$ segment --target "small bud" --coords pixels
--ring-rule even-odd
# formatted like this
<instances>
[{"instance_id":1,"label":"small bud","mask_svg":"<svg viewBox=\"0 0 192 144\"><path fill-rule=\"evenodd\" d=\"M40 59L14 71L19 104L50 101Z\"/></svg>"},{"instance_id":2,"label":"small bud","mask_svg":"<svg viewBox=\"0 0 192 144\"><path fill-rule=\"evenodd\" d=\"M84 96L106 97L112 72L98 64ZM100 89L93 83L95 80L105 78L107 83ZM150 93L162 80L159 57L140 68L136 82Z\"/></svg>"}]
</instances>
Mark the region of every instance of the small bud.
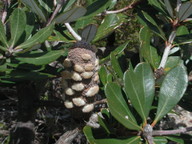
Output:
<instances>
[{"instance_id":1,"label":"small bud","mask_svg":"<svg viewBox=\"0 0 192 144\"><path fill-rule=\"evenodd\" d=\"M87 103L81 98L73 98L72 100L75 105L80 107L81 106L85 105Z\"/></svg>"},{"instance_id":2,"label":"small bud","mask_svg":"<svg viewBox=\"0 0 192 144\"><path fill-rule=\"evenodd\" d=\"M82 110L83 113L88 113L92 111L94 107L94 105L92 104L88 104L84 106Z\"/></svg>"},{"instance_id":3,"label":"small bud","mask_svg":"<svg viewBox=\"0 0 192 144\"><path fill-rule=\"evenodd\" d=\"M93 72L84 72L80 75L85 79L88 79L92 77L93 76Z\"/></svg>"},{"instance_id":4,"label":"small bud","mask_svg":"<svg viewBox=\"0 0 192 144\"><path fill-rule=\"evenodd\" d=\"M69 101L65 101L64 103L65 107L69 109L73 108L73 103Z\"/></svg>"},{"instance_id":5,"label":"small bud","mask_svg":"<svg viewBox=\"0 0 192 144\"><path fill-rule=\"evenodd\" d=\"M86 64L85 66L85 70L88 71L92 71L94 69L94 65L90 64Z\"/></svg>"},{"instance_id":6,"label":"small bud","mask_svg":"<svg viewBox=\"0 0 192 144\"><path fill-rule=\"evenodd\" d=\"M87 97L91 97L98 93L99 89L99 87L100 86L96 85L90 88L89 89L85 94Z\"/></svg>"},{"instance_id":7,"label":"small bud","mask_svg":"<svg viewBox=\"0 0 192 144\"><path fill-rule=\"evenodd\" d=\"M73 71L71 78L76 81L81 81L82 79L80 75L78 73L74 72Z\"/></svg>"},{"instance_id":8,"label":"small bud","mask_svg":"<svg viewBox=\"0 0 192 144\"><path fill-rule=\"evenodd\" d=\"M72 65L71 61L67 58L64 60L63 66L64 64L64 67L71 67Z\"/></svg>"},{"instance_id":9,"label":"small bud","mask_svg":"<svg viewBox=\"0 0 192 144\"><path fill-rule=\"evenodd\" d=\"M70 96L75 94L74 90L70 88L67 88L65 91L66 94Z\"/></svg>"},{"instance_id":10,"label":"small bud","mask_svg":"<svg viewBox=\"0 0 192 144\"><path fill-rule=\"evenodd\" d=\"M84 89L84 85L81 83L77 83L72 85L72 89L76 91L82 91Z\"/></svg>"},{"instance_id":11,"label":"small bud","mask_svg":"<svg viewBox=\"0 0 192 144\"><path fill-rule=\"evenodd\" d=\"M84 71L84 68L81 66L76 64L75 66L74 64L74 69L75 71L80 73Z\"/></svg>"},{"instance_id":12,"label":"small bud","mask_svg":"<svg viewBox=\"0 0 192 144\"><path fill-rule=\"evenodd\" d=\"M81 57L82 59L87 61L91 59L91 55L89 54L82 54Z\"/></svg>"}]
</instances>

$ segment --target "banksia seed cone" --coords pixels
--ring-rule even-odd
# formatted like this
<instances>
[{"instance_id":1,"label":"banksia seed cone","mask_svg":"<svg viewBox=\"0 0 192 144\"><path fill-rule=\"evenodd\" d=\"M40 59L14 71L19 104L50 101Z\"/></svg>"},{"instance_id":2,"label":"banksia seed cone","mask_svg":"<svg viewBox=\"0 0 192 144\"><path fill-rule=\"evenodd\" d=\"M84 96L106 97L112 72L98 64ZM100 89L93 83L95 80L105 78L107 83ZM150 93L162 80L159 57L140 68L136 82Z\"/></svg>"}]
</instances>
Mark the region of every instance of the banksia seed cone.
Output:
<instances>
[{"instance_id":1,"label":"banksia seed cone","mask_svg":"<svg viewBox=\"0 0 192 144\"><path fill-rule=\"evenodd\" d=\"M62 73L62 82L64 90L65 98L64 104L66 108L70 109L72 116L76 118L86 117L87 114L87 117L94 108L95 95L98 93L99 89L98 83L99 81L98 71L97 73L98 67L99 62L94 51L91 46L87 44L82 42L79 42L74 45L74 47L69 50L68 57L65 59L63 64L65 69Z\"/></svg>"}]
</instances>

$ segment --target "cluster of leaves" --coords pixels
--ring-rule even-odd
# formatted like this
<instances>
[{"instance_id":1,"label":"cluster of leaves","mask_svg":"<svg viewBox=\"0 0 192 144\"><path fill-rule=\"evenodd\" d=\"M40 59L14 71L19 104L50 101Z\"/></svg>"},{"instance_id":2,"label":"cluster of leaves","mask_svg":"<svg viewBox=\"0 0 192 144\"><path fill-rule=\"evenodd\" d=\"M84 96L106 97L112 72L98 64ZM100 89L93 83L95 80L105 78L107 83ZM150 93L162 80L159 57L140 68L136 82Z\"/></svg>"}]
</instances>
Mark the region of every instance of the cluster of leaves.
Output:
<instances>
[{"instance_id":1,"label":"cluster of leaves","mask_svg":"<svg viewBox=\"0 0 192 144\"><path fill-rule=\"evenodd\" d=\"M105 119L99 117L99 123L102 127L96 130L88 126L84 127L84 132L89 142L99 144L106 143L133 143L137 144L143 142L148 139L142 134L146 133L145 128L149 125L153 127L182 99L184 104L190 98L191 88L187 89L188 85L188 75L191 71L191 64L192 58L190 53L191 49L191 27L192 3L189 1L146 0L141 2L135 8L137 18L143 27L141 29L139 33L140 42L139 57L140 63L134 68L130 62L128 67L127 54L124 52L129 45L130 40L126 41L107 56L99 60L102 65L100 72L100 78L102 83L101 90L101 94L103 89L108 102L109 111L105 109L101 112ZM82 39L93 44L106 37L126 21L127 16L121 13L116 12L107 14L107 11L112 11L119 2L116 0L90 0L84 1L83 6L74 0L70 0L66 1L62 0L55 1L37 0L22 0L20 1L12 1L7 10L8 13L6 21L0 22L0 79L1 85L14 84L27 80L32 81L38 81L40 79L52 78L58 76L61 69L56 67L57 62L63 59L67 54L67 49L75 40L73 33L69 27L69 23L73 26L73 31L78 32ZM172 137L154 137L154 143L167 143L168 140L184 143L183 138L179 139ZM185 93L186 98L182 98Z\"/></svg>"},{"instance_id":2,"label":"cluster of leaves","mask_svg":"<svg viewBox=\"0 0 192 144\"><path fill-rule=\"evenodd\" d=\"M20 81L31 80L35 80L49 78L54 77L59 74L59 70L54 68L50 63L55 61L67 55L67 49L72 43L76 41L64 25L66 23L72 22L74 31L80 31L82 38L88 42L94 38L93 43L105 37L117 28L125 20L122 14L111 14L104 17L99 26L96 30L97 21L93 18L102 12L107 9L112 9L116 2L112 2L107 0L102 0L92 1L86 2L85 6L77 6L75 0L71 0L66 2L62 7L60 11L54 14L55 9L54 9L54 2L46 2L42 0L36 1L31 1L24 0L12 3L8 10L11 12L4 24L3 22L0 23L0 28L1 32L0 39L1 44L0 49L0 72L1 70L0 81L2 83L13 84ZM58 1L56 5L58 7L62 5L62 1ZM60 45L63 43L65 45Z\"/></svg>"},{"instance_id":3,"label":"cluster of leaves","mask_svg":"<svg viewBox=\"0 0 192 144\"><path fill-rule=\"evenodd\" d=\"M99 122L101 126L99 135L98 130L92 129L88 126L83 129L90 143L95 143L99 144L104 143L133 143L137 144L142 142L147 143L151 143L145 136L146 127L149 125L153 127L167 114L177 105L180 100L186 109L191 111L190 104L187 100L191 99L191 83L188 83L188 75L191 71L191 25L192 3L189 1L174 1L148 0L137 7L137 13L139 22L143 25L139 33L140 41L140 60L144 62L137 64L135 68L130 64L127 71L122 70L121 59L127 54L122 52L128 43L126 43L120 46L107 57L100 61L105 64L100 68L100 77L101 81L104 86L104 91L108 101L109 111L104 110L101 112L105 119L99 117ZM162 137L154 137L154 143L168 143L168 141L172 141L184 144L186 142L183 137L178 138L176 137L160 136ZM165 65L161 65L166 53L167 55ZM125 130L114 121L114 118L116 121L128 129ZM110 59L110 64L104 62ZM172 48L167 48L169 46Z\"/></svg>"}]
</instances>

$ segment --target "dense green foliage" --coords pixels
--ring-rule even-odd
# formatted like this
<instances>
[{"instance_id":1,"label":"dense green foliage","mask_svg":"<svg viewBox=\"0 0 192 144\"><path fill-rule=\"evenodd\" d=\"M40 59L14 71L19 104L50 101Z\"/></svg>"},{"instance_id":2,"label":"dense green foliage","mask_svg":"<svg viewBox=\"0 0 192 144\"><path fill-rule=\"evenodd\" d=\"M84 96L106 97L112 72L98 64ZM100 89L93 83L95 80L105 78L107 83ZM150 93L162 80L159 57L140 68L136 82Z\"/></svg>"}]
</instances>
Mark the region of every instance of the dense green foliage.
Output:
<instances>
[{"instance_id":1,"label":"dense green foliage","mask_svg":"<svg viewBox=\"0 0 192 144\"><path fill-rule=\"evenodd\" d=\"M191 78L190 74L192 70L192 51L191 44L192 40L191 29L192 2L185 0L143 0L131 3L126 1L108 0L91 0L81 1L69 0L63 3L62 0L55 1L37 0L32 1L24 0L12 1L7 8L8 15L5 20L0 21L0 82L1 86L12 86L27 81L37 83L41 80L59 77L61 71L66 68L61 66L57 68L56 64L61 64L67 55L68 48L75 42L82 40L97 46L106 48L104 52L98 47L97 54L100 59L100 96L107 99L108 108L101 111L104 118L99 117L100 128L94 129L86 125L83 130L87 139L90 143L103 144L121 144L128 143L132 144L145 143L150 143L150 139L146 133L145 129L149 124L153 129L178 103L187 110L191 111ZM162 137L154 137L155 144L164 143L171 141L185 143L182 137L177 138L160 136ZM118 11L113 11L122 8L127 6L126 10Z\"/></svg>"}]
</instances>

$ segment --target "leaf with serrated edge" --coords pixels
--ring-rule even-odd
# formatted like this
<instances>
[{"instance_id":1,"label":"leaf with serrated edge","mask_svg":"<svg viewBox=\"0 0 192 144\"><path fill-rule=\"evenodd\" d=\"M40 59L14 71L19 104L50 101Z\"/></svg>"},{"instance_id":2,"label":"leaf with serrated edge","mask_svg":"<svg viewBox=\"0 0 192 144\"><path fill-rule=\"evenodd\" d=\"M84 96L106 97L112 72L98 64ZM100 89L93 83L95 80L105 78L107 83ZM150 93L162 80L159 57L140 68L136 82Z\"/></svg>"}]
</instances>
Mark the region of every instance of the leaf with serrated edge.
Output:
<instances>
[{"instance_id":1,"label":"leaf with serrated edge","mask_svg":"<svg viewBox=\"0 0 192 144\"><path fill-rule=\"evenodd\" d=\"M26 17L25 13L20 9L18 8L14 10L10 18L10 23L11 33L11 37L10 44L12 48L16 43L23 33L25 29L26 23Z\"/></svg>"},{"instance_id":2,"label":"leaf with serrated edge","mask_svg":"<svg viewBox=\"0 0 192 144\"><path fill-rule=\"evenodd\" d=\"M34 45L44 42L51 34L53 30L53 25L51 25L49 26L44 28L40 30L33 36L29 39L25 41L25 42L20 45L15 48L17 49L23 49L32 47Z\"/></svg>"},{"instance_id":3,"label":"leaf with serrated edge","mask_svg":"<svg viewBox=\"0 0 192 144\"><path fill-rule=\"evenodd\" d=\"M38 6L35 1L36 0L22 0L23 3L30 7L31 10L35 13L45 22L46 22L46 18L42 11Z\"/></svg>"},{"instance_id":4,"label":"leaf with serrated edge","mask_svg":"<svg viewBox=\"0 0 192 144\"><path fill-rule=\"evenodd\" d=\"M68 11L61 14L57 17L56 17L54 21L57 23L66 23L74 21L85 14L86 13L86 9L83 7L76 7L78 6L74 7Z\"/></svg>"},{"instance_id":5,"label":"leaf with serrated edge","mask_svg":"<svg viewBox=\"0 0 192 144\"><path fill-rule=\"evenodd\" d=\"M123 97L120 86L118 84L114 83L108 83L105 87L105 94L107 98L108 103L111 114L123 125L128 129L137 130L141 129L137 124L137 123L134 117L129 109L129 108Z\"/></svg>"},{"instance_id":6,"label":"leaf with serrated edge","mask_svg":"<svg viewBox=\"0 0 192 144\"><path fill-rule=\"evenodd\" d=\"M155 84L154 80L153 73L149 65L150 64L142 63L137 65L134 71L133 70L131 67L124 75L124 81L125 89L124 87L127 96L130 100L133 106L142 118L144 123L145 122L146 122L148 116L152 103L154 95L155 89Z\"/></svg>"},{"instance_id":7,"label":"leaf with serrated edge","mask_svg":"<svg viewBox=\"0 0 192 144\"><path fill-rule=\"evenodd\" d=\"M183 65L179 64L181 65L179 65L168 72L164 79L160 89L159 96L157 112L156 117L153 123L153 125L169 112L179 101L182 97L187 87L188 79L188 77L186 71Z\"/></svg>"}]
</instances>

